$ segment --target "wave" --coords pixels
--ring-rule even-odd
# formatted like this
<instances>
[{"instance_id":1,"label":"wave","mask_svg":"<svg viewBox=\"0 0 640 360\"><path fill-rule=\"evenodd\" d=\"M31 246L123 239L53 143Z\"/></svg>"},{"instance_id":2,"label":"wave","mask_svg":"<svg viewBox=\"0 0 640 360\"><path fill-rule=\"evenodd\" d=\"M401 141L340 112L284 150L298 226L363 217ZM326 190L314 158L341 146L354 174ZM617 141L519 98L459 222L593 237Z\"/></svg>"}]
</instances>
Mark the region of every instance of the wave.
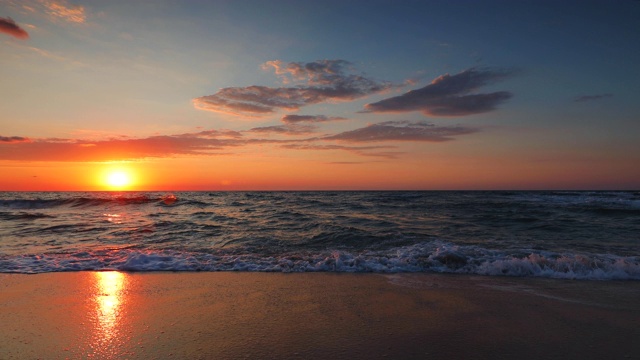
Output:
<instances>
[{"instance_id":1,"label":"wave","mask_svg":"<svg viewBox=\"0 0 640 360\"><path fill-rule=\"evenodd\" d=\"M80 207L90 207L110 205L123 205L146 204L155 203L159 205L172 206L178 202L178 198L173 195L156 196L140 195L134 196L121 196L99 197L85 197L81 196L56 199L18 199L0 200L0 208L15 210L22 210L45 209L61 207L69 207L73 208Z\"/></svg>"},{"instance_id":2,"label":"wave","mask_svg":"<svg viewBox=\"0 0 640 360\"><path fill-rule=\"evenodd\" d=\"M11 212L0 212L0 220L33 220L51 218L55 218L55 216L50 215L42 213L33 213L21 211L17 213Z\"/></svg>"},{"instance_id":3,"label":"wave","mask_svg":"<svg viewBox=\"0 0 640 360\"><path fill-rule=\"evenodd\" d=\"M570 207L577 209L600 211L605 211L610 210L615 211L619 210L636 211L640 211L640 193L627 191L570 191L562 192L556 191L554 192L525 192L512 194L514 196L527 202L538 203L549 203L557 206Z\"/></svg>"},{"instance_id":4,"label":"wave","mask_svg":"<svg viewBox=\"0 0 640 360\"><path fill-rule=\"evenodd\" d=\"M351 272L390 273L415 272L467 274L497 276L537 277L567 279L604 280L640 280L640 257L634 256L627 257L604 254L589 254L559 253L525 250L510 253L473 246L461 246L438 241L433 241L379 251L352 252L343 250L290 252L274 255L247 253L237 250L230 252L202 253L171 250L143 250L131 248L109 249L62 254L37 254L0 257L0 273L34 273L89 270L152 271L245 271L268 272Z\"/></svg>"}]
</instances>

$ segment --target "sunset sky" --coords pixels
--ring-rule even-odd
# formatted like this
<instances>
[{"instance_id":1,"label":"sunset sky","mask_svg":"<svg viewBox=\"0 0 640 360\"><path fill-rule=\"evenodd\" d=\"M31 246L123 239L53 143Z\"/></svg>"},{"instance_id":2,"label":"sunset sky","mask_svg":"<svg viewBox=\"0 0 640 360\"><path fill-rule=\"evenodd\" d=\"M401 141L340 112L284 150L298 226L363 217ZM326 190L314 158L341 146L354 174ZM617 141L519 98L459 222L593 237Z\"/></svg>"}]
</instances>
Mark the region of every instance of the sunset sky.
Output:
<instances>
[{"instance_id":1,"label":"sunset sky","mask_svg":"<svg viewBox=\"0 0 640 360\"><path fill-rule=\"evenodd\" d=\"M640 189L640 0L572 1L261 1L132 1L0 0L0 190L111 190L115 170L127 175L126 190L518 189Z\"/></svg>"}]
</instances>

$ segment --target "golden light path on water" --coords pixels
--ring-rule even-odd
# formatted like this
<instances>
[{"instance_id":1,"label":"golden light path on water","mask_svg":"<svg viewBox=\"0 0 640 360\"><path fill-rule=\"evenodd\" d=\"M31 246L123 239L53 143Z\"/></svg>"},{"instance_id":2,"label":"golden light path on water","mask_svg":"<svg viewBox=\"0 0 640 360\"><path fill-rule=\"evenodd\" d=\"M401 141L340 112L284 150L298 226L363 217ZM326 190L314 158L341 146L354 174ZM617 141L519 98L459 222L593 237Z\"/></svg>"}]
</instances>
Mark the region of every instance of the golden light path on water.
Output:
<instances>
[{"instance_id":1,"label":"golden light path on water","mask_svg":"<svg viewBox=\"0 0 640 360\"><path fill-rule=\"evenodd\" d=\"M95 355L108 357L111 352L117 349L119 343L123 340L120 332L121 318L125 303L124 292L127 282L127 278L125 274L118 272L95 272L95 282L96 288L94 301L95 303L95 317L96 315L94 340L92 348Z\"/></svg>"}]
</instances>

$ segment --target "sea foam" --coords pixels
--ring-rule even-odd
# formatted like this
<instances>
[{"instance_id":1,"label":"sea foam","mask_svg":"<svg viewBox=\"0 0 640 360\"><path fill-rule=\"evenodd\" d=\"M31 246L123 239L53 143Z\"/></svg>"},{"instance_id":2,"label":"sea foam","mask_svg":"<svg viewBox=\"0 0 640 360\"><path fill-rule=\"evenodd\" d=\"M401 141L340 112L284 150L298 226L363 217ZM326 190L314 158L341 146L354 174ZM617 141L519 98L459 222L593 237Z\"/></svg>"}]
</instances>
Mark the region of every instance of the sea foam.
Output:
<instances>
[{"instance_id":1,"label":"sea foam","mask_svg":"<svg viewBox=\"0 0 640 360\"><path fill-rule=\"evenodd\" d=\"M387 273L410 272L471 274L494 276L525 276L576 279L639 279L640 192L627 191L490 191L484 192L378 191L346 192L180 192L173 194L153 192L112 193L108 192L0 192L0 272L30 273L91 270L156 271L202 271L359 272Z\"/></svg>"},{"instance_id":2,"label":"sea foam","mask_svg":"<svg viewBox=\"0 0 640 360\"><path fill-rule=\"evenodd\" d=\"M241 271L270 272L357 272L390 273L415 272L467 274L499 276L517 276L574 279L605 280L640 280L640 257L624 257L612 255L582 254L563 254L548 252L532 252L527 255L508 254L502 251L481 248L476 246L460 246L442 242L431 242L379 251L352 252L341 250L293 253L288 253L272 256L248 253L201 253L166 250L161 251L122 249L108 249L70 254L48 254L7 256L0 258L0 272L11 273L36 273L60 271L103 270L138 271Z\"/></svg>"}]
</instances>

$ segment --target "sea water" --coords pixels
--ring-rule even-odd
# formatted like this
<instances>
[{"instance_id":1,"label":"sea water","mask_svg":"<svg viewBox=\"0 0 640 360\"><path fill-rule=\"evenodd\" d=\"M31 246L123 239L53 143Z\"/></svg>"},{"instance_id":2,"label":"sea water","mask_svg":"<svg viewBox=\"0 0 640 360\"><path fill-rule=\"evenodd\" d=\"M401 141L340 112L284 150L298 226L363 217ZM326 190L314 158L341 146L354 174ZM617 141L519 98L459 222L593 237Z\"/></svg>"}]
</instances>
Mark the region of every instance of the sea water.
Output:
<instances>
[{"instance_id":1,"label":"sea water","mask_svg":"<svg viewBox=\"0 0 640 360\"><path fill-rule=\"evenodd\" d=\"M0 273L32 273L89 270L168 271L372 272L377 273L415 272L612 280L640 280L640 192L608 191L599 192L415 191L359 191L349 192L10 192L0 193Z\"/></svg>"}]
</instances>

